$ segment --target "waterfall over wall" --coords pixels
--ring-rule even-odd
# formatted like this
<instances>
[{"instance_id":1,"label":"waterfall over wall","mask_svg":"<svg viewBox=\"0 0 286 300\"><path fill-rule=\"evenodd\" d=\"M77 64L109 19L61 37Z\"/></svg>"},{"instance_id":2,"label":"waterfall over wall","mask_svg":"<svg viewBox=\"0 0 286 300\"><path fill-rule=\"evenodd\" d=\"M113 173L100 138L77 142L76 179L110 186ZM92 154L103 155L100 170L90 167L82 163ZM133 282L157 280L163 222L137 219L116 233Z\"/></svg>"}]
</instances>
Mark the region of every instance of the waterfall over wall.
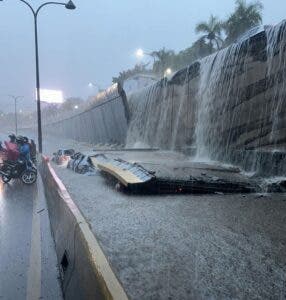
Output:
<instances>
[{"instance_id":1,"label":"waterfall over wall","mask_svg":"<svg viewBox=\"0 0 286 300\"><path fill-rule=\"evenodd\" d=\"M127 137L127 144L132 145L138 142L166 149L178 149L191 148L195 149L197 159L207 159L244 164L255 164L253 157L255 151L285 151L286 137L286 23L283 22L273 27L268 27L254 35L213 54L176 73L171 80L164 79L152 86L130 96L129 103L131 114L131 120Z\"/></svg>"},{"instance_id":2,"label":"waterfall over wall","mask_svg":"<svg viewBox=\"0 0 286 300\"><path fill-rule=\"evenodd\" d=\"M144 89L138 93L132 94L129 98L129 107L131 114L131 122L129 128L127 139L127 145L131 145L138 141L148 145L166 149L172 149L180 147L185 147L194 143L194 134L196 103L190 97L196 93L197 84L191 84L198 79L199 64L197 63L188 68L178 72L171 82L163 79L154 85Z\"/></svg>"},{"instance_id":3,"label":"waterfall over wall","mask_svg":"<svg viewBox=\"0 0 286 300\"><path fill-rule=\"evenodd\" d=\"M125 143L129 147L146 145L168 150L177 150L192 154L192 159L200 161L213 160L238 165L249 171L262 171L281 176L286 173L286 21L274 26L270 26L249 32L238 42L179 71L169 80L165 78L152 85L130 95L127 103L125 93L120 86L115 85L97 97L89 108L80 113L58 121L45 124L45 132L90 143Z\"/></svg>"}]
</instances>

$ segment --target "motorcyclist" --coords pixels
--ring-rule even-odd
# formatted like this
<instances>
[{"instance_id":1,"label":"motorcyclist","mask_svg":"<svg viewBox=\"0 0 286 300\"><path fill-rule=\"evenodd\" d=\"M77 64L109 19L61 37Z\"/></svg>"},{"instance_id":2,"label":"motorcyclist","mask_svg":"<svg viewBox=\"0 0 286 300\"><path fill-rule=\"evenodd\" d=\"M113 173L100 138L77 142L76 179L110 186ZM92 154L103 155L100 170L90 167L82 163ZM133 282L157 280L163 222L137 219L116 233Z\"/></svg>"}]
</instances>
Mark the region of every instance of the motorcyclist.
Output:
<instances>
[{"instance_id":1,"label":"motorcyclist","mask_svg":"<svg viewBox=\"0 0 286 300\"><path fill-rule=\"evenodd\" d=\"M5 144L7 156L7 159L11 161L15 161L19 158L19 154L18 147L16 141L16 136L14 134L10 134L9 137L10 141L6 141L4 142Z\"/></svg>"},{"instance_id":2,"label":"motorcyclist","mask_svg":"<svg viewBox=\"0 0 286 300\"><path fill-rule=\"evenodd\" d=\"M20 178L26 184L31 184L35 182L37 178L37 170L33 164L30 160L30 153L29 138L21 136L17 136L15 143L6 142L8 146L12 145L19 149L19 158L14 162L7 160L5 160L0 170L3 182L8 183L11 179ZM10 140L14 141L14 137L10 138Z\"/></svg>"},{"instance_id":3,"label":"motorcyclist","mask_svg":"<svg viewBox=\"0 0 286 300\"><path fill-rule=\"evenodd\" d=\"M29 141L27 137L19 137L18 139L19 149L20 157L19 155L20 160L24 160L26 162L30 162L30 150Z\"/></svg>"}]
</instances>

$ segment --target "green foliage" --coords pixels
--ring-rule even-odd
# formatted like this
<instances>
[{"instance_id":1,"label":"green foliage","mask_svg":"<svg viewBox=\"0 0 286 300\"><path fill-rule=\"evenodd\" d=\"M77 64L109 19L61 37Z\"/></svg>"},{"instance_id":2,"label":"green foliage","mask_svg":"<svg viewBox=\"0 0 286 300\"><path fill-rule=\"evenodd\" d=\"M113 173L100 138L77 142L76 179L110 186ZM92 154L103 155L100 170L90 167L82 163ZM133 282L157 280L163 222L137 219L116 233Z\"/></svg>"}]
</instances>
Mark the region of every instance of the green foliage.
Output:
<instances>
[{"instance_id":1,"label":"green foliage","mask_svg":"<svg viewBox=\"0 0 286 300\"><path fill-rule=\"evenodd\" d=\"M204 57L228 45L233 42L242 34L253 27L262 23L262 13L263 5L258 1L247 4L245 0L235 0L235 11L231 14L227 20L223 22L216 17L211 15L208 21L198 23L195 29L196 33L200 33L202 34L196 42L195 42L189 47L176 54L173 50L163 48L157 51L154 51L148 54L153 58L153 65L152 69L147 69L148 64L144 65L137 65L133 68L119 73L118 77L113 77L113 82L120 82L121 84L127 79L136 74L153 74L159 77L163 77L167 68L171 68L174 72L189 65L195 61ZM225 40L222 39L224 31Z\"/></svg>"},{"instance_id":2,"label":"green foliage","mask_svg":"<svg viewBox=\"0 0 286 300\"><path fill-rule=\"evenodd\" d=\"M208 42L209 48L209 54L211 54L214 50L218 50L221 48L223 41L221 37L223 27L223 23L216 17L212 15L211 15L208 21L209 22L202 22L196 25L196 33L202 33L204 34L200 39L209 41Z\"/></svg>"},{"instance_id":3,"label":"green foliage","mask_svg":"<svg viewBox=\"0 0 286 300\"><path fill-rule=\"evenodd\" d=\"M63 116L74 111L75 111L75 106L78 106L79 108L83 105L84 101L80 98L76 97L72 97L67 99L60 105L51 104L44 106L42 106L42 116L43 120L48 120L52 118L56 118L60 116Z\"/></svg>"},{"instance_id":4,"label":"green foliage","mask_svg":"<svg viewBox=\"0 0 286 300\"><path fill-rule=\"evenodd\" d=\"M181 69L197 60L210 54L210 48L209 46L204 39L199 39L199 40L195 42L192 46L181 51L176 55L175 54L174 62L172 68L173 70L177 70Z\"/></svg>"},{"instance_id":5,"label":"green foliage","mask_svg":"<svg viewBox=\"0 0 286 300\"><path fill-rule=\"evenodd\" d=\"M164 48L163 48L158 51L152 51L154 52L150 53L150 56L152 56L154 60L153 69L153 73L159 76L163 76L167 68L172 68L174 64L175 58L175 52L172 50L167 50Z\"/></svg>"},{"instance_id":6,"label":"green foliage","mask_svg":"<svg viewBox=\"0 0 286 300\"><path fill-rule=\"evenodd\" d=\"M236 0L236 5L235 10L226 21L223 26L227 36L226 40L226 44L229 44L233 42L242 34L251 28L258 25L262 24L262 14L261 14L263 7L262 3L258 1L247 4L245 0Z\"/></svg>"},{"instance_id":7,"label":"green foliage","mask_svg":"<svg viewBox=\"0 0 286 300\"><path fill-rule=\"evenodd\" d=\"M60 105L59 109L63 111L63 112L70 111L74 110L75 106L80 106L83 102L83 100L81 98L74 97L66 99L66 101Z\"/></svg>"},{"instance_id":8,"label":"green foliage","mask_svg":"<svg viewBox=\"0 0 286 300\"><path fill-rule=\"evenodd\" d=\"M112 80L113 83L119 83L122 85L125 80L133 76L134 75L142 73L144 74L149 73L151 73L150 70L147 69L147 65L149 64L136 64L134 68L130 69L129 69L125 71L120 72L118 76L117 77L113 77Z\"/></svg>"}]
</instances>

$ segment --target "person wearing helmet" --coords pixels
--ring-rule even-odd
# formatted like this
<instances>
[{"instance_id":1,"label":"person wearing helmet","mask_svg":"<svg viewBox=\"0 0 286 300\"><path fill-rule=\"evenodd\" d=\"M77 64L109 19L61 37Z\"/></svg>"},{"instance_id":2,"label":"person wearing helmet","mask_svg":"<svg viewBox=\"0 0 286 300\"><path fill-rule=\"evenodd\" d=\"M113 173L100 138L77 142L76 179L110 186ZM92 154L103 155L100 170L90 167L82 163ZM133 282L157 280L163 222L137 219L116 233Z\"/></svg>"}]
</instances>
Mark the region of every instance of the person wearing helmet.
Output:
<instances>
[{"instance_id":1,"label":"person wearing helmet","mask_svg":"<svg viewBox=\"0 0 286 300\"><path fill-rule=\"evenodd\" d=\"M18 143L19 145L19 149L20 157L18 157L26 162L29 162L30 160L30 147L28 141L29 140L25 137L24 137L20 136L22 137L17 137Z\"/></svg>"},{"instance_id":2,"label":"person wearing helmet","mask_svg":"<svg viewBox=\"0 0 286 300\"><path fill-rule=\"evenodd\" d=\"M11 134L8 136L10 139L10 143L16 143L16 138L15 134Z\"/></svg>"},{"instance_id":3,"label":"person wearing helmet","mask_svg":"<svg viewBox=\"0 0 286 300\"><path fill-rule=\"evenodd\" d=\"M19 144L23 142L23 136L19 135L17 137L16 135L15 141L18 145Z\"/></svg>"},{"instance_id":4,"label":"person wearing helmet","mask_svg":"<svg viewBox=\"0 0 286 300\"><path fill-rule=\"evenodd\" d=\"M6 141L4 142L6 149L7 156L7 160L16 161L18 159L19 155L18 146L16 142L16 136L14 134L10 134L12 135L9 135L10 141Z\"/></svg>"}]
</instances>

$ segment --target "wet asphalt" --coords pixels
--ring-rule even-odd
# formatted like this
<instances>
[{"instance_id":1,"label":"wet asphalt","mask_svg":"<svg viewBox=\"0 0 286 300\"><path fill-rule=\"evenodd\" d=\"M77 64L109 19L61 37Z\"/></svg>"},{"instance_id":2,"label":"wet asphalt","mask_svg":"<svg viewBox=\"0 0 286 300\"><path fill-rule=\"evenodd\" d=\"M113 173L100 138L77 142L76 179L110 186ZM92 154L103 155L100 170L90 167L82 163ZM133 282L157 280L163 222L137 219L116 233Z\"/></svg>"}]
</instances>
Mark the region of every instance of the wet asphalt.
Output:
<instances>
[{"instance_id":1,"label":"wet asphalt","mask_svg":"<svg viewBox=\"0 0 286 300\"><path fill-rule=\"evenodd\" d=\"M55 170L89 223L116 275L124 287L130 299L162 300L169 299L187 300L214 299L266 299L281 300L286 298L286 194L186 195L170 195L144 196L130 195L118 192L114 185L97 172L92 176L79 175L64 167L54 165ZM90 150L86 145L70 141L49 139L50 143L45 145L46 153L52 153L61 147L72 148L82 151Z\"/></svg>"},{"instance_id":2,"label":"wet asphalt","mask_svg":"<svg viewBox=\"0 0 286 300\"><path fill-rule=\"evenodd\" d=\"M19 181L14 181L8 184L3 184L0 178L0 300L37 299L62 299L56 256L53 240L51 235L48 214L41 179L39 178L37 184L30 186L26 186Z\"/></svg>"},{"instance_id":3,"label":"wet asphalt","mask_svg":"<svg viewBox=\"0 0 286 300\"><path fill-rule=\"evenodd\" d=\"M79 175L65 168L54 165L58 174L89 223L112 267L125 289L130 299L162 300L169 299L187 300L212 299L268 299L279 300L286 299L286 194L190 195L175 195L145 196L129 195L119 192L98 173L93 176Z\"/></svg>"}]
</instances>

